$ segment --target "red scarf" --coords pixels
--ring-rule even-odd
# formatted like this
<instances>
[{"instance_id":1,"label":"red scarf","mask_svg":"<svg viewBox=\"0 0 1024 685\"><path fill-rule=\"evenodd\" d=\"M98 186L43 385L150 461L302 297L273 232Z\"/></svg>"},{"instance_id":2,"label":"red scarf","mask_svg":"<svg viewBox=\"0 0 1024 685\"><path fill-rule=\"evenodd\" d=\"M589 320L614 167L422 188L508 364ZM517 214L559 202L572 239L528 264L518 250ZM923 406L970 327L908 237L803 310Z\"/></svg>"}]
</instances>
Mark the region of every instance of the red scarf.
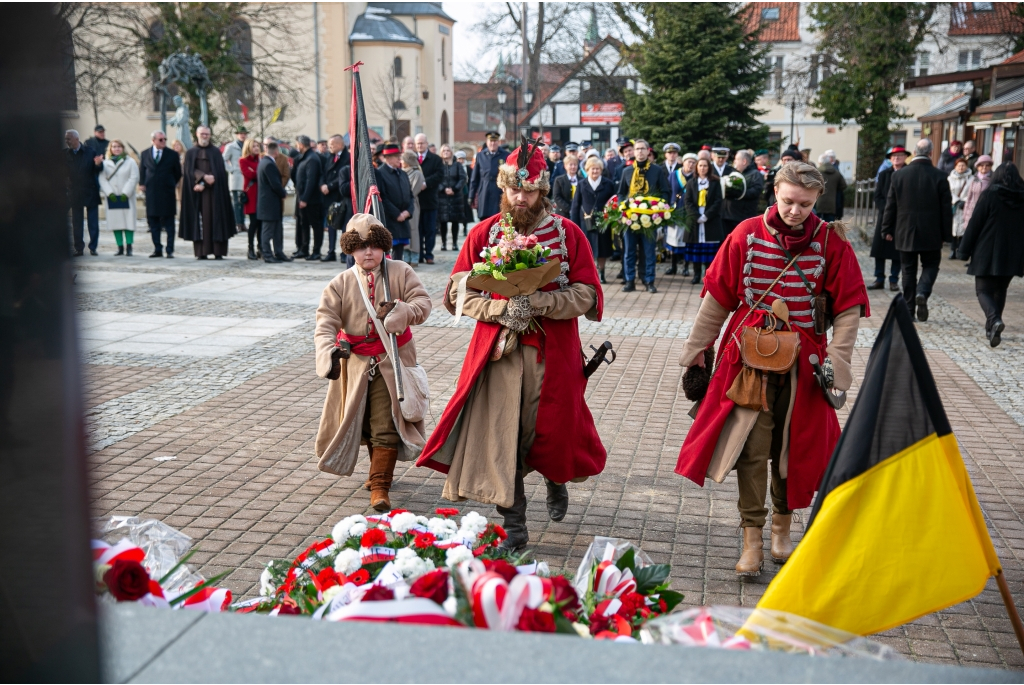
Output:
<instances>
[{"instance_id":1,"label":"red scarf","mask_svg":"<svg viewBox=\"0 0 1024 685\"><path fill-rule=\"evenodd\" d=\"M814 234L814 230L821 221L812 211L801 227L790 227L780 216L777 204L771 206L767 211L766 223L778 233L785 249L794 255L800 253L808 247Z\"/></svg>"}]
</instances>

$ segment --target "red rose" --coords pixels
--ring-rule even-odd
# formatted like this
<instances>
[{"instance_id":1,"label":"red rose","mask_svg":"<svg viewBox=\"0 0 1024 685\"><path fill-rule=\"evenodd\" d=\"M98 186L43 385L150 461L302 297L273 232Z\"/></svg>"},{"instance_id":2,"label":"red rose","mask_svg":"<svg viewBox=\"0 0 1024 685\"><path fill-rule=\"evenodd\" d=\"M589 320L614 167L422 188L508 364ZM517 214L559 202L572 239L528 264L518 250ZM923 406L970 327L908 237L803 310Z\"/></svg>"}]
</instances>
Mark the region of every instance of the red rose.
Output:
<instances>
[{"instance_id":1,"label":"red rose","mask_svg":"<svg viewBox=\"0 0 1024 685\"><path fill-rule=\"evenodd\" d=\"M388 513L389 516L393 517L399 514L404 513L408 513L408 510L402 509L395 509Z\"/></svg>"},{"instance_id":2,"label":"red rose","mask_svg":"<svg viewBox=\"0 0 1024 685\"><path fill-rule=\"evenodd\" d=\"M437 508L435 511L437 515L445 517L453 516L457 516L460 512L457 508Z\"/></svg>"},{"instance_id":3,"label":"red rose","mask_svg":"<svg viewBox=\"0 0 1024 685\"><path fill-rule=\"evenodd\" d=\"M394 599L394 592L390 589L378 584L373 584L363 596L361 601L385 601Z\"/></svg>"},{"instance_id":4,"label":"red rose","mask_svg":"<svg viewBox=\"0 0 1024 685\"><path fill-rule=\"evenodd\" d=\"M358 586L362 586L370 580L369 572L366 569L360 568L349 577L349 581Z\"/></svg>"},{"instance_id":5,"label":"red rose","mask_svg":"<svg viewBox=\"0 0 1024 685\"><path fill-rule=\"evenodd\" d=\"M326 568L317 574L317 581L319 582L321 591L325 590L331 587L344 584L347 580L344 575L340 575L332 568Z\"/></svg>"},{"instance_id":6,"label":"red rose","mask_svg":"<svg viewBox=\"0 0 1024 685\"><path fill-rule=\"evenodd\" d=\"M414 544L417 548L424 549L431 547L436 540L435 535L429 532L415 534Z\"/></svg>"},{"instance_id":7,"label":"red rose","mask_svg":"<svg viewBox=\"0 0 1024 685\"><path fill-rule=\"evenodd\" d=\"M374 528L365 532L360 539L360 543L362 547L367 548L386 544L387 540L386 535L382 529Z\"/></svg>"},{"instance_id":8,"label":"red rose","mask_svg":"<svg viewBox=\"0 0 1024 685\"><path fill-rule=\"evenodd\" d=\"M279 610L278 615L295 615L302 614L298 607L294 604L281 604Z\"/></svg>"},{"instance_id":9,"label":"red rose","mask_svg":"<svg viewBox=\"0 0 1024 685\"><path fill-rule=\"evenodd\" d=\"M106 571L103 577L104 582L112 595L119 601L136 601L149 594L150 578L145 568L138 561L118 559L114 562L110 569Z\"/></svg>"},{"instance_id":10,"label":"red rose","mask_svg":"<svg viewBox=\"0 0 1024 685\"><path fill-rule=\"evenodd\" d=\"M605 631L609 627L610 619L602 615L599 611L595 610L589 618L590 624L590 633L595 636L599 633Z\"/></svg>"},{"instance_id":11,"label":"red rose","mask_svg":"<svg viewBox=\"0 0 1024 685\"><path fill-rule=\"evenodd\" d=\"M621 605L616 613L624 618L628 620L632 620L640 609L645 606L645 600L644 596L634 592L629 592L624 594L619 598Z\"/></svg>"},{"instance_id":12,"label":"red rose","mask_svg":"<svg viewBox=\"0 0 1024 685\"><path fill-rule=\"evenodd\" d=\"M511 582L519 572L510 563L503 559L490 560L489 558L484 560L485 569L496 573L504 578L506 582Z\"/></svg>"},{"instance_id":13,"label":"red rose","mask_svg":"<svg viewBox=\"0 0 1024 685\"><path fill-rule=\"evenodd\" d=\"M448 597L448 579L449 575L447 571L443 569L438 569L422 576L414 582L410 588L410 593L417 597L430 599L441 605Z\"/></svg>"},{"instance_id":14,"label":"red rose","mask_svg":"<svg viewBox=\"0 0 1024 685\"><path fill-rule=\"evenodd\" d=\"M517 624L517 629L521 631L534 632L544 632L551 633L555 632L555 622L553 614L535 609L531 609L527 607L523 611Z\"/></svg>"},{"instance_id":15,"label":"red rose","mask_svg":"<svg viewBox=\"0 0 1024 685\"><path fill-rule=\"evenodd\" d=\"M553 601L566 609L575 610L579 608L579 601L577 593L573 587L564 576L557 575L551 577L553 589Z\"/></svg>"}]
</instances>

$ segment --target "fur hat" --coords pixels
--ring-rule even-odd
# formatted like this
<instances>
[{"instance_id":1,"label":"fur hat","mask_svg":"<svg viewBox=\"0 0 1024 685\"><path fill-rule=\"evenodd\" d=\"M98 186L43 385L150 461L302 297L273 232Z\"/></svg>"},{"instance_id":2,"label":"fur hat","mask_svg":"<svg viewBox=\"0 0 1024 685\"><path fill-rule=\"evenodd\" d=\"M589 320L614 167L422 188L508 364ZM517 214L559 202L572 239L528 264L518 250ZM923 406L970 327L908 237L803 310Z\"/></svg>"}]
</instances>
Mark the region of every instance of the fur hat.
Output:
<instances>
[{"instance_id":1,"label":"fur hat","mask_svg":"<svg viewBox=\"0 0 1024 685\"><path fill-rule=\"evenodd\" d=\"M546 194L550 189L550 174L543 154L536 144L523 137L520 147L513 151L499 168L497 184L500 188L521 188L527 191L541 190Z\"/></svg>"},{"instance_id":2,"label":"fur hat","mask_svg":"<svg viewBox=\"0 0 1024 685\"><path fill-rule=\"evenodd\" d=\"M377 247L388 253L392 248L392 235L384 225L376 218L370 214L356 213L349 221L339 242L340 249L346 254L350 254L367 246Z\"/></svg>"}]
</instances>

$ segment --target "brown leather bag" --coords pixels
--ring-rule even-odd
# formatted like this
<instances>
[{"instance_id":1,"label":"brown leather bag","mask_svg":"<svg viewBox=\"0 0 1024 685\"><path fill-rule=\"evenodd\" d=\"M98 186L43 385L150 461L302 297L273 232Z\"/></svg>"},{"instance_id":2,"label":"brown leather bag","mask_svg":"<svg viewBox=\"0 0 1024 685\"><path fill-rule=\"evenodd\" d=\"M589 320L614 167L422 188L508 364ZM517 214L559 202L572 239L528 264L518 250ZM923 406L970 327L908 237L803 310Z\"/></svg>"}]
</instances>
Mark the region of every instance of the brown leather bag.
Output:
<instances>
[{"instance_id":1,"label":"brown leather bag","mask_svg":"<svg viewBox=\"0 0 1024 685\"><path fill-rule=\"evenodd\" d=\"M767 398L768 373L784 374L789 372L797 360L800 348L799 333L792 331L781 331L768 328L742 327L740 338L740 355L744 366L725 396L738 405L749 409L768 411Z\"/></svg>"}]
</instances>

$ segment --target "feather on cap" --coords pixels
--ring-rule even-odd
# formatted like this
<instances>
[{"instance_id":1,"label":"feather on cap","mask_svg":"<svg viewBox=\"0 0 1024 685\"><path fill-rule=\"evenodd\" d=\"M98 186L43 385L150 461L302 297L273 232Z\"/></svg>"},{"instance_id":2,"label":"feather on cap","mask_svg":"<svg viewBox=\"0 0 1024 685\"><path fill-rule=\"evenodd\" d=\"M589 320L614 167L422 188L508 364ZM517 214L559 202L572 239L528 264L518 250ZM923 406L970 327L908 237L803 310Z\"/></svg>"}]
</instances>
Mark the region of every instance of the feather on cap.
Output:
<instances>
[{"instance_id":1,"label":"feather on cap","mask_svg":"<svg viewBox=\"0 0 1024 685\"><path fill-rule=\"evenodd\" d=\"M550 191L550 174L543 153L535 143L531 143L524 135L521 140L521 145L517 148L506 158L505 163L500 166L497 181L498 188L521 188L527 191L541 190L545 192Z\"/></svg>"}]
</instances>

